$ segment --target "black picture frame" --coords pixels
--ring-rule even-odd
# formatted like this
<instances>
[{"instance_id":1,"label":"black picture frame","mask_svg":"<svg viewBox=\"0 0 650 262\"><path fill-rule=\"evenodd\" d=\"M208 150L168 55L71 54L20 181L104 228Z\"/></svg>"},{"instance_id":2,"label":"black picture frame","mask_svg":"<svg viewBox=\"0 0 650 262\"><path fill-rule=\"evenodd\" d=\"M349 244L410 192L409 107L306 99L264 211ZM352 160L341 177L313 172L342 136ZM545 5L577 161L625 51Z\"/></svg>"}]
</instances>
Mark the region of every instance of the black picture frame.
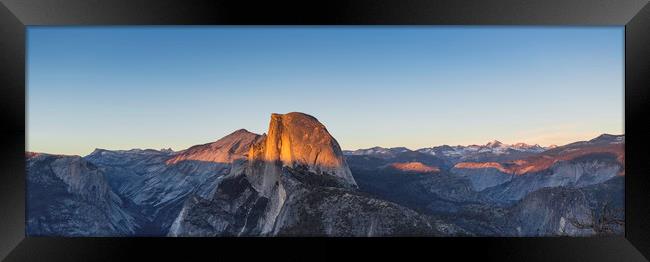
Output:
<instances>
[{"instance_id":1,"label":"black picture frame","mask_svg":"<svg viewBox=\"0 0 650 262\"><path fill-rule=\"evenodd\" d=\"M434 1L387 1L381 0L353 1L304 1L299 3L230 1L133 0L106 1L92 0L0 0L0 134L2 141L0 149L0 257L10 261L81 261L134 259L137 252L149 259L155 257L170 258L176 256L186 259L195 255L218 259L227 255L237 258L291 258L303 260L357 256L363 258L395 256L403 260L415 254L426 255L426 260L448 256L508 261L646 261L650 254L650 164L648 109L650 98L650 5L644 0L574 0ZM243 25L496 25L589 26L614 25L625 26L625 109L626 161L625 196L626 228L625 237L489 238L365 238L361 239L339 238L129 238L46 238L25 236L25 148L26 132L25 61L26 25Z\"/></svg>"}]
</instances>

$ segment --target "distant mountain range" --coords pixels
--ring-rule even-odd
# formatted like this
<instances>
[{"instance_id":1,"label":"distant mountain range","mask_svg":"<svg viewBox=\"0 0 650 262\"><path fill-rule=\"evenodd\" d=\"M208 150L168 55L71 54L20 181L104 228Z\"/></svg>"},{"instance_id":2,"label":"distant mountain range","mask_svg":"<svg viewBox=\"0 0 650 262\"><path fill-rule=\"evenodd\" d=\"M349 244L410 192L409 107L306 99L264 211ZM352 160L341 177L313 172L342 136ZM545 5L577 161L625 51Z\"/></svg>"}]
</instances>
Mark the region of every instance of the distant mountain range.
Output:
<instances>
[{"instance_id":1,"label":"distant mountain range","mask_svg":"<svg viewBox=\"0 0 650 262\"><path fill-rule=\"evenodd\" d=\"M553 148L557 146L543 147L536 144L530 145L523 143L519 143L508 145L502 143L495 140L482 145L454 146L445 145L414 150L403 147L386 148L380 147L376 147L365 149L343 151L345 155L369 155L379 157L393 157L397 154L414 151L441 157L456 161L489 157L498 158L513 158L520 157L542 152L548 149Z\"/></svg>"},{"instance_id":2,"label":"distant mountain range","mask_svg":"<svg viewBox=\"0 0 650 262\"><path fill-rule=\"evenodd\" d=\"M33 236L384 236L536 236L621 234L624 230L623 201L624 160L624 135L604 135L590 140L549 148L521 143L508 145L495 141L482 145L458 146L441 146L411 150L403 147L391 148L377 147L344 152L322 123L310 115L295 112L286 114L272 114L267 134L258 135L241 128L219 140L180 151L147 149L119 150L97 149L86 157L27 152L27 234Z\"/></svg>"},{"instance_id":3,"label":"distant mountain range","mask_svg":"<svg viewBox=\"0 0 650 262\"><path fill-rule=\"evenodd\" d=\"M395 150L375 148L371 150L348 152L347 161L361 190L427 214L445 219L476 235L503 236L545 236L568 235L619 234L623 233L624 163L624 136L604 134L588 141L581 141L562 146L522 153L513 152L512 149L492 151L493 148L509 148L503 144L491 143L468 150L464 147L457 147L459 154L430 153L425 150L410 151L400 147ZM395 166L426 166L425 170L434 170L438 172L427 172L423 169L416 177L411 170L400 169ZM604 224L596 225L599 221L611 221Z\"/></svg>"}]
</instances>

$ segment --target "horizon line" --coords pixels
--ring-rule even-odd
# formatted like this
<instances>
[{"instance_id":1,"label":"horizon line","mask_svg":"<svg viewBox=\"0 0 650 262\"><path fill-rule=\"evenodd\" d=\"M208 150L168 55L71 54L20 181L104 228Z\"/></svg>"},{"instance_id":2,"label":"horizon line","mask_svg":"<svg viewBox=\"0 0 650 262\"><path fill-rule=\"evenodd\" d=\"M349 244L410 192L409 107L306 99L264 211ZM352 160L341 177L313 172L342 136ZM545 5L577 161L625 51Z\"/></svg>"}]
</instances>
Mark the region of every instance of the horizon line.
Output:
<instances>
[{"instance_id":1,"label":"horizon line","mask_svg":"<svg viewBox=\"0 0 650 262\"><path fill-rule=\"evenodd\" d=\"M483 146L492 142L498 142L507 145L513 145L521 143L533 146L539 146L543 148L548 148L554 146L559 147L578 142L588 141L604 135L619 136L625 136L625 133L618 134L602 133L601 134L591 138L582 139L560 145L556 144L552 144L544 146L537 143L533 144L524 142L504 143L497 139L493 139L484 144L469 143L453 145L446 143L422 147L414 149L404 146L385 146L377 145L369 147L361 147L354 149L345 149L341 147L341 151L351 151L371 149L379 147L380 148L390 149L395 148L405 148L411 151L416 151L421 149L438 147L443 146ZM194 146L213 143L223 138L223 137L210 142L195 144L183 149L175 150L170 146L158 148L143 148L137 147L126 149L119 149L97 148L85 155L79 154L70 154L36 151L31 151L26 148L25 151L26 154L34 153L39 154L44 154L66 156L75 156L84 157L89 155L98 150L114 151L149 150L159 151L170 150L173 152L181 152ZM240 128L228 134L227 136L238 131L243 130L254 134L261 135L253 132L251 132L244 128Z\"/></svg>"}]
</instances>

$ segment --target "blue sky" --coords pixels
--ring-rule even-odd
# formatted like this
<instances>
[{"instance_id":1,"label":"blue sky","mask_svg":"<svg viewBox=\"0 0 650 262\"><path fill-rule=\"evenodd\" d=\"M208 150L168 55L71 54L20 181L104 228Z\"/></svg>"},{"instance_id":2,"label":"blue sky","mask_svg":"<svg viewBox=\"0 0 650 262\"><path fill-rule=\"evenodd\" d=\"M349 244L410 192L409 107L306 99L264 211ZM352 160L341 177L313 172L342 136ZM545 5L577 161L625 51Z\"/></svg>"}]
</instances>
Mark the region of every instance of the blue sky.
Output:
<instances>
[{"instance_id":1,"label":"blue sky","mask_svg":"<svg viewBox=\"0 0 650 262\"><path fill-rule=\"evenodd\" d=\"M494 139L507 143L521 142L559 145L592 138L602 133L623 134L623 57L624 27L243 27L28 27L27 146L29 151L85 155L94 149L167 148L184 149L192 145L211 142L242 127L259 134L266 132L271 113L305 112L318 118L345 149L404 146L414 149L443 144L482 144Z\"/></svg>"}]
</instances>

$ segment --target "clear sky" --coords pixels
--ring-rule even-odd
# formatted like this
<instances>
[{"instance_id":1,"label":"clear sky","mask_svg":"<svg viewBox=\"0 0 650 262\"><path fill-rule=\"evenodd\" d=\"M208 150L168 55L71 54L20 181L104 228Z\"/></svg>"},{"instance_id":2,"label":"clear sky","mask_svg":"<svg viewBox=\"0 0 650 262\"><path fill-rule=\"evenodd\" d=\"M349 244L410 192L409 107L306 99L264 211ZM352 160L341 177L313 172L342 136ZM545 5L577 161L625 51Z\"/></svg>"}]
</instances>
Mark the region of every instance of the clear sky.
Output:
<instances>
[{"instance_id":1,"label":"clear sky","mask_svg":"<svg viewBox=\"0 0 650 262\"><path fill-rule=\"evenodd\" d=\"M508 143L519 142L560 145L579 140L588 140L602 133L623 134L624 102L624 27L438 27L415 27L28 27L27 151L85 155L94 149L169 148L179 150L198 144L214 141L242 127L260 134L267 131L270 114L297 111L310 114L322 121L344 149L405 146L414 149L444 144L483 144L495 139Z\"/></svg>"}]
</instances>

